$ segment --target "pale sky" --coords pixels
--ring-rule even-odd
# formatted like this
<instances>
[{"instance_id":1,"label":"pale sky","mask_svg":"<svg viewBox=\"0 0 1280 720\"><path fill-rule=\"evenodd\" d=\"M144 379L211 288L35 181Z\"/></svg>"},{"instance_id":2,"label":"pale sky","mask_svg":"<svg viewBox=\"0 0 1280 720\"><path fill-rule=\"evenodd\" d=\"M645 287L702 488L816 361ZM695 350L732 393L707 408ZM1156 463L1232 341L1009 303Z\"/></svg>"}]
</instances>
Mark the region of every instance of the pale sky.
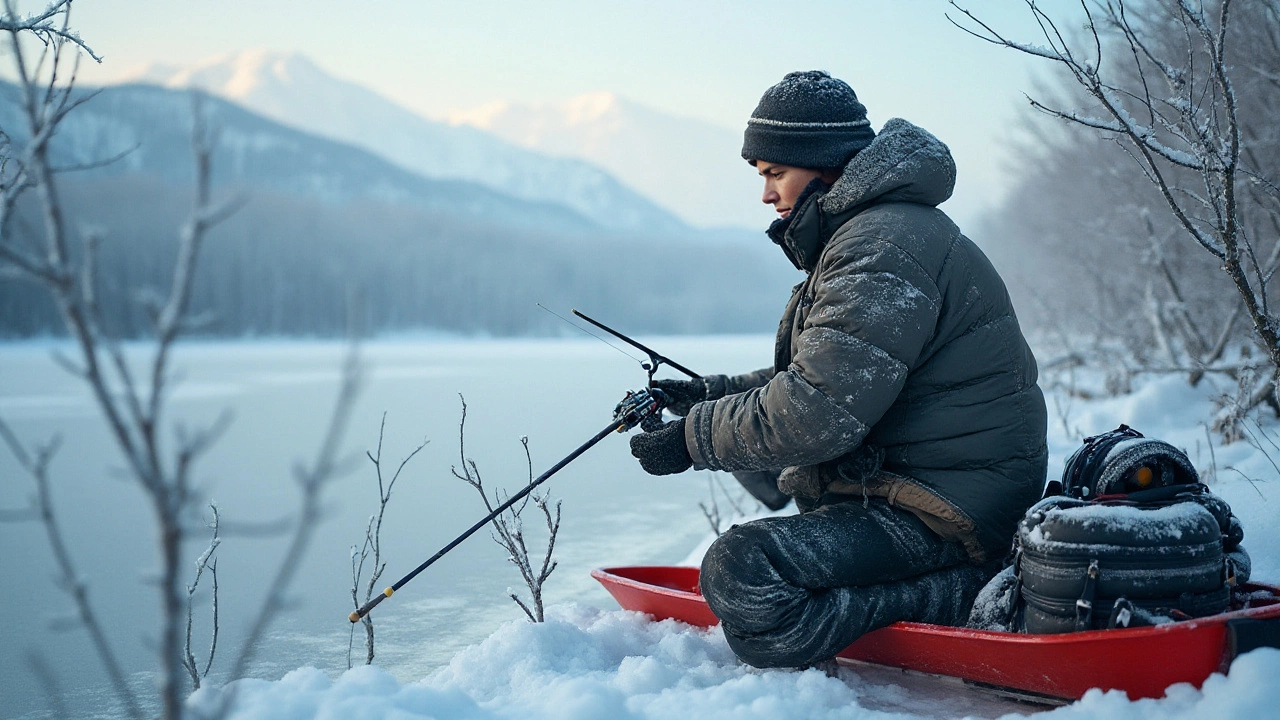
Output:
<instances>
[{"instance_id":1,"label":"pale sky","mask_svg":"<svg viewBox=\"0 0 1280 720\"><path fill-rule=\"evenodd\" d=\"M75 0L73 24L104 59L102 66L82 68L82 82L101 83L151 61L187 66L207 57L256 48L302 53L333 75L361 83L430 118L493 101L554 102L588 92L608 91L669 113L700 118L738 131L764 91L792 69L824 69L852 84L877 128L892 116L904 117L932 131L951 146L959 165L959 185L977 203L1001 191L1001 155L1031 84L1028 67L1047 68L1006 49L981 42L950 25L943 13L959 16L944 0L847 0L843 2L673 1L543 0L536 2L389 0ZM967 0L961 4L1020 39L1039 40L1030 12L1020 0ZM1070 0L1042 0L1039 5L1070 16L1080 8Z\"/></svg>"}]
</instances>

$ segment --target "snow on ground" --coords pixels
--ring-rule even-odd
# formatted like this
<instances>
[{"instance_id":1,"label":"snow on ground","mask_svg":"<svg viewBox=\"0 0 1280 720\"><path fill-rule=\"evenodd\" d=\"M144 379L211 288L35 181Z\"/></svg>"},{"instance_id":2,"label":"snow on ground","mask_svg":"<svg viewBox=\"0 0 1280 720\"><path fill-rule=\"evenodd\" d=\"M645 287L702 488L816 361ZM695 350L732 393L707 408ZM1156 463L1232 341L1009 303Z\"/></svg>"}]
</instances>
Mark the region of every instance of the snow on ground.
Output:
<instances>
[{"instance_id":1,"label":"snow on ground","mask_svg":"<svg viewBox=\"0 0 1280 720\"><path fill-rule=\"evenodd\" d=\"M1213 675L1200 690L1186 685L1172 686L1164 699L1131 701L1122 693L1093 691L1072 705L1050 710L992 697L950 681L867 666L841 667L836 678L814 669L803 671L757 670L738 663L718 630L702 631L673 621L653 622L634 612L562 604L551 609L547 623L510 622L418 682L400 683L377 666L356 668L335 679L316 669L301 667L277 681L245 680L233 684L235 719L382 718L602 720L685 717L714 719L791 718L831 719L1003 717L1098 718L1105 720L1160 720L1272 716L1280 701L1280 651L1263 649L1238 658L1228 676ZM1274 426L1250 427L1253 441L1210 447L1202 419L1210 417L1215 389L1208 381L1193 389L1177 376L1147 381L1125 396L1084 402L1058 390L1050 393L1050 476L1055 476L1083 436L1110 430L1122 422L1185 449L1215 491L1229 501L1246 528L1245 545L1253 555L1255 579L1280 580L1280 486L1277 482L1280 434ZM188 706L195 711L211 709L220 691L205 689L192 696Z\"/></svg>"}]
</instances>

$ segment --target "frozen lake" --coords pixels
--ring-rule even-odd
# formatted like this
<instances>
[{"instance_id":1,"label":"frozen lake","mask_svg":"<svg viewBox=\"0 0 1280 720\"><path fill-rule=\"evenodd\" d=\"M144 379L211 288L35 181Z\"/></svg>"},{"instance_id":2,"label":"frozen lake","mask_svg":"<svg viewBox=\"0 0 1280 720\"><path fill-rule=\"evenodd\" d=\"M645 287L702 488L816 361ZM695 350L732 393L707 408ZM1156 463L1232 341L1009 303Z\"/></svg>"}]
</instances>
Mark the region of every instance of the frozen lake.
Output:
<instances>
[{"instance_id":1,"label":"frozen lake","mask_svg":"<svg viewBox=\"0 0 1280 720\"><path fill-rule=\"evenodd\" d=\"M528 435L536 475L603 428L624 391L644 385L644 371L617 351L586 337L572 340L380 340L362 346L367 381L352 414L345 450L360 460L326 494L327 516L291 590L294 603L264 642L253 675L272 679L306 664L334 674L346 669L350 603L350 547L361 542L366 521L377 508L377 483L363 451L375 449L382 415L387 412L383 467L394 466L424 438L431 442L404 470L384 520L383 544L388 566L380 585L389 585L485 514L478 495L449 472L458 462L459 392L468 401L467 455L476 460L487 483L515 491L528 480L520 436ZM0 344L0 414L28 446L60 434L64 443L52 466L53 496L73 554L107 630L136 681L145 685L154 662L156 596L146 577L154 567L156 543L143 494L121 476L122 463L87 392L50 359L55 343ZM199 427L230 408L235 420L195 473L205 495L217 501L225 524L268 521L291 515L298 503L290 466L314 455L335 396L345 347L341 342L245 342L186 343L176 356L182 379L172 392L170 421ZM683 559L708 530L697 503L709 496L704 473L657 478L646 475L629 455L625 438L610 436L544 485L563 503L563 523L555 554L560 564L545 588L548 604L573 600L609 609L616 605L588 575L595 566L672 563ZM38 522L0 523L0 610L8 619L0 637L0 716L43 717L48 707L27 659L34 651L51 666L74 711L110 713L103 676L81 628L57 629L73 605L55 585L50 547ZM404 681L421 676L521 613L504 592L522 583L502 552L482 531L413 581L377 610L378 663ZM283 552L283 539L227 534L218 553L222 634L213 674L230 662ZM743 372L771 364L772 337L643 338L646 343L699 372ZM34 487L5 448L0 453L0 509L25 507ZM207 629L197 626L196 655L207 640ZM205 542L193 541L185 553L194 561ZM536 514L528 524L532 536L542 523ZM363 639L357 635L356 662L363 658Z\"/></svg>"}]
</instances>

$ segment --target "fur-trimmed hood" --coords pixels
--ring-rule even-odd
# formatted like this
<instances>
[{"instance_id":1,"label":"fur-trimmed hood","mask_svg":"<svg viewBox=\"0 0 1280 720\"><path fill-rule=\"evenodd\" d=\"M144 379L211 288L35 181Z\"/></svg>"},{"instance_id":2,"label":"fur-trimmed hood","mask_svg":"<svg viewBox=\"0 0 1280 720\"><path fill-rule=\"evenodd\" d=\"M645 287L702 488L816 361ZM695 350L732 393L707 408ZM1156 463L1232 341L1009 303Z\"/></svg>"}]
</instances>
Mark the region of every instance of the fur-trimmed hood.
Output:
<instances>
[{"instance_id":1,"label":"fur-trimmed hood","mask_svg":"<svg viewBox=\"0 0 1280 720\"><path fill-rule=\"evenodd\" d=\"M929 132L901 118L893 118L886 123L872 143L849 162L841 176L819 201L820 208L829 215L842 213L856 206L872 202L914 202L936 207L949 198L954 190L956 167L948 147Z\"/></svg>"}]
</instances>

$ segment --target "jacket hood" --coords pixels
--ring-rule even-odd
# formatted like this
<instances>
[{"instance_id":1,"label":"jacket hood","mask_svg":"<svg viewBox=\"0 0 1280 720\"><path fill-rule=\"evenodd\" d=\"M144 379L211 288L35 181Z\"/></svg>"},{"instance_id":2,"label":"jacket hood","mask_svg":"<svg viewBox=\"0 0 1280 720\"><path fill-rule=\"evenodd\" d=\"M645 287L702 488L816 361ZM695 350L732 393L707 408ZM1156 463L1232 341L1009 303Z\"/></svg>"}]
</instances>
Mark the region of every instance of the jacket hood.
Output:
<instances>
[{"instance_id":1,"label":"jacket hood","mask_svg":"<svg viewBox=\"0 0 1280 720\"><path fill-rule=\"evenodd\" d=\"M829 214L839 214L859 205L875 202L912 202L935 206L947 200L953 192L956 176L956 167L948 147L929 132L903 119L893 118L888 121L872 143L856 155L846 167L842 175L819 202L820 209Z\"/></svg>"},{"instance_id":2,"label":"jacket hood","mask_svg":"<svg viewBox=\"0 0 1280 720\"><path fill-rule=\"evenodd\" d=\"M956 168L948 147L930 133L906 120L895 118L888 121L871 144L854 156L835 183L823 192L813 192L812 184L801 196L789 217L776 222L766 232L797 268L806 272L812 272L826 243L839 227L870 205L889 202L909 202L935 206L950 198L954 188Z\"/></svg>"}]
</instances>

